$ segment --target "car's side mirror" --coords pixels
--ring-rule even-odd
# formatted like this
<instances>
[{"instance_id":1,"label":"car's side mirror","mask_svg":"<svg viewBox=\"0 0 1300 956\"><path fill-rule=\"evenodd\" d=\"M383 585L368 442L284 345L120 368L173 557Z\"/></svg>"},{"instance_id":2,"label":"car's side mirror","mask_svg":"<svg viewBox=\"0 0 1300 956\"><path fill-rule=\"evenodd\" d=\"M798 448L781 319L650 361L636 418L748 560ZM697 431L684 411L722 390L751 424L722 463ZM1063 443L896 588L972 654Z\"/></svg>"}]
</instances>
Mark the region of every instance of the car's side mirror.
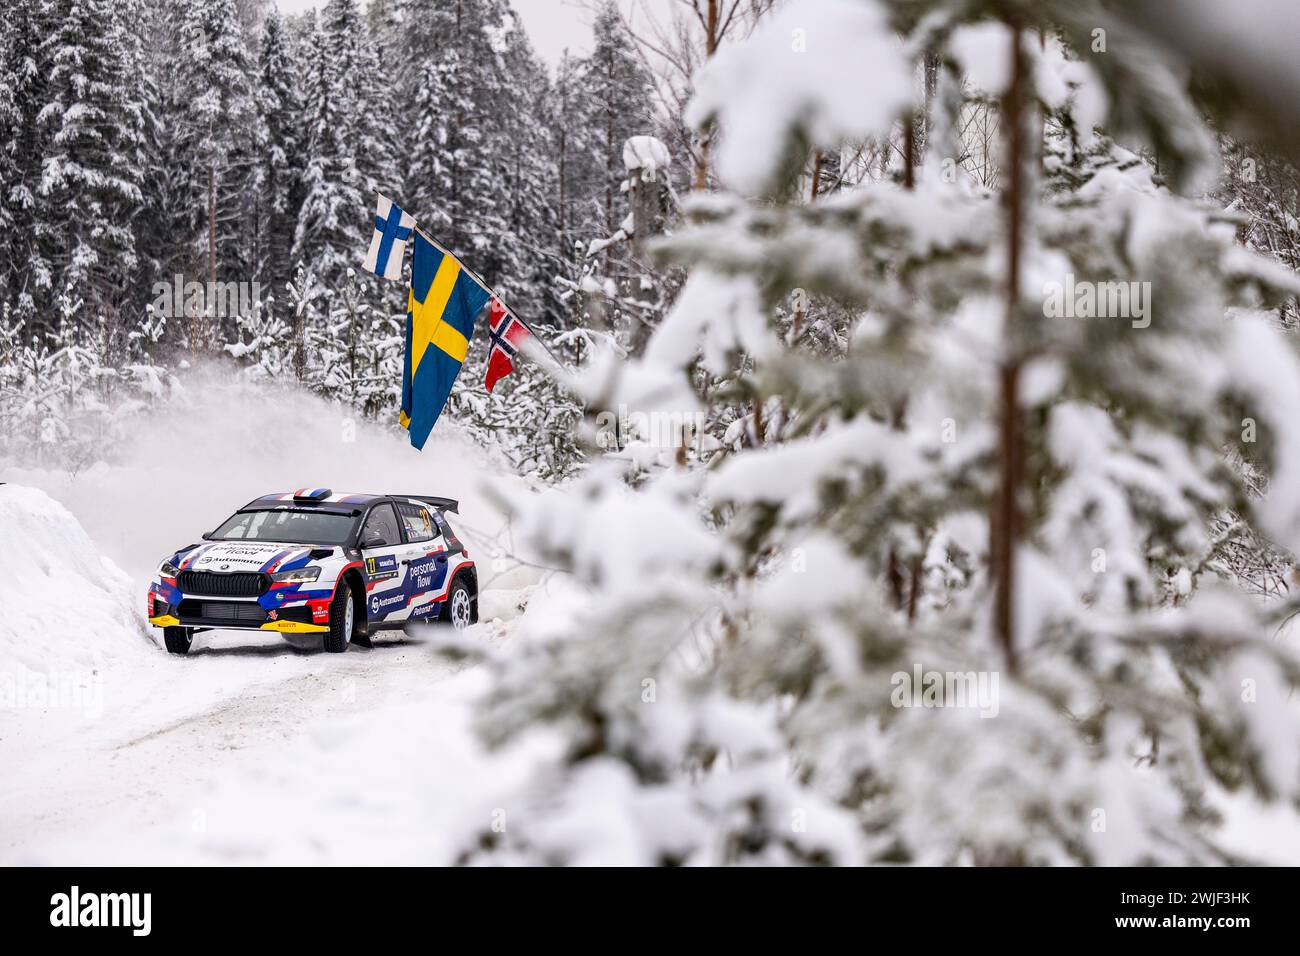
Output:
<instances>
[{"instance_id":1,"label":"car's side mirror","mask_svg":"<svg viewBox=\"0 0 1300 956\"><path fill-rule=\"evenodd\" d=\"M213 537L214 532L206 532L201 535L202 540L212 540L212 535Z\"/></svg>"},{"instance_id":2,"label":"car's side mirror","mask_svg":"<svg viewBox=\"0 0 1300 956\"><path fill-rule=\"evenodd\" d=\"M363 543L363 548L376 548L388 546L388 542L384 539L382 535L376 534L367 535Z\"/></svg>"}]
</instances>

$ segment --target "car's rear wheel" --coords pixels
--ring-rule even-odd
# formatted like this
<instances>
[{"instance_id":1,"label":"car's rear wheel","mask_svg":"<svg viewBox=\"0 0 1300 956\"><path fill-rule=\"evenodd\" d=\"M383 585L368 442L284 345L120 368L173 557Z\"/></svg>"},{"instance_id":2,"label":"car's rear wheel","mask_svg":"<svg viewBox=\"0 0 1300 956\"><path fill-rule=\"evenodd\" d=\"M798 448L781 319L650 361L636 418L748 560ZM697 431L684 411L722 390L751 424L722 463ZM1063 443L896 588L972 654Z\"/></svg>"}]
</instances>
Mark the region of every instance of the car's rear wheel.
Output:
<instances>
[{"instance_id":1,"label":"car's rear wheel","mask_svg":"<svg viewBox=\"0 0 1300 956\"><path fill-rule=\"evenodd\" d=\"M473 617L472 602L468 588L463 582L458 580L454 584L447 599L445 613L440 617L440 621L450 624L455 630L460 631L470 626Z\"/></svg>"},{"instance_id":2,"label":"car's rear wheel","mask_svg":"<svg viewBox=\"0 0 1300 956\"><path fill-rule=\"evenodd\" d=\"M342 653L346 651L356 629L355 602L350 584L346 581L340 581L329 607L329 629L324 638L324 648L328 653Z\"/></svg>"},{"instance_id":3,"label":"car's rear wheel","mask_svg":"<svg viewBox=\"0 0 1300 956\"><path fill-rule=\"evenodd\" d=\"M194 632L192 628L177 626L169 626L164 628L164 641L167 651L172 654L185 655L190 651L192 645Z\"/></svg>"}]
</instances>

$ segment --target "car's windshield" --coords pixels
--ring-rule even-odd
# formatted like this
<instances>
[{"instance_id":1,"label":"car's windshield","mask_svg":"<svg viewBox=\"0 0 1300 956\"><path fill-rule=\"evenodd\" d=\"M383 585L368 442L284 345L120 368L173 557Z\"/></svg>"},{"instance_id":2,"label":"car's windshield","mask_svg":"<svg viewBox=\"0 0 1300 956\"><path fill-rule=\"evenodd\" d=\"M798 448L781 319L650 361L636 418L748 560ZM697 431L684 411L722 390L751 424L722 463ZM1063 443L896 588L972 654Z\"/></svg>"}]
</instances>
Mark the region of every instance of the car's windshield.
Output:
<instances>
[{"instance_id":1,"label":"car's windshield","mask_svg":"<svg viewBox=\"0 0 1300 956\"><path fill-rule=\"evenodd\" d=\"M350 515L301 510L277 509L273 510L239 512L232 516L208 537L212 540L243 540L277 542L296 544L341 544L347 539L355 518Z\"/></svg>"}]
</instances>

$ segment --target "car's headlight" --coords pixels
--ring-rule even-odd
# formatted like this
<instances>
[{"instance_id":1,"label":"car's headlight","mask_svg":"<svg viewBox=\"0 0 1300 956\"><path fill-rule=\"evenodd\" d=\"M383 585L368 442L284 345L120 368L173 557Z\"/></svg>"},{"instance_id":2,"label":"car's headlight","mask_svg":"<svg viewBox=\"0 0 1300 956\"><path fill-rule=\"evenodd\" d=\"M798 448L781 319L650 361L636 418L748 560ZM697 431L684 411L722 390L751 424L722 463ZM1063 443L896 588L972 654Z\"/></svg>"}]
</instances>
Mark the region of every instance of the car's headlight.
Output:
<instances>
[{"instance_id":1,"label":"car's headlight","mask_svg":"<svg viewBox=\"0 0 1300 956\"><path fill-rule=\"evenodd\" d=\"M320 567L310 566L299 569L279 572L271 575L272 581L278 583L305 583L317 580L320 574Z\"/></svg>"},{"instance_id":2,"label":"car's headlight","mask_svg":"<svg viewBox=\"0 0 1300 956\"><path fill-rule=\"evenodd\" d=\"M164 577L175 578L179 573L179 569L173 565L168 561L163 561L157 572Z\"/></svg>"}]
</instances>

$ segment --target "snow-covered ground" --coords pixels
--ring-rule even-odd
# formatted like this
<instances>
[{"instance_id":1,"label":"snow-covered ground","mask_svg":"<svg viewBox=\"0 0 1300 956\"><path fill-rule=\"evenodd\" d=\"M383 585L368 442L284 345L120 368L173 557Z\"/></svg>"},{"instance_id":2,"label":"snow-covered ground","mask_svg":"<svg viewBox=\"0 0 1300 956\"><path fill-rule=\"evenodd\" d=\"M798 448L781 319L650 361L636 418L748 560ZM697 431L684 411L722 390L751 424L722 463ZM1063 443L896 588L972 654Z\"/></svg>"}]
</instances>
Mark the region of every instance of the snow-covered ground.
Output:
<instances>
[{"instance_id":1,"label":"snow-covered ground","mask_svg":"<svg viewBox=\"0 0 1300 956\"><path fill-rule=\"evenodd\" d=\"M0 764L8 769L0 797L0 863L41 863L438 861L464 827L445 826L491 789L481 772L468 770L477 746L469 732L466 699L482 679L434 652L428 634L388 632L370 649L355 647L343 657L292 647L276 636L233 631L202 634L188 659L166 655L142 617L147 582L161 556L198 537L247 500L273 490L310 485L340 490L444 494L462 500L457 526L481 568L481 619L470 639L496 644L506 640L537 575L493 554L509 541L505 518L484 493L490 472L485 453L453 438L435 441L419 454L394 435L309 397L207 382L188 391L188 402L152 418L149 430L167 441L138 443L114 466L100 464L82 472L5 469L0 487L0 676L5 696L0 732ZM519 482L506 493L529 493Z\"/></svg>"}]
</instances>

